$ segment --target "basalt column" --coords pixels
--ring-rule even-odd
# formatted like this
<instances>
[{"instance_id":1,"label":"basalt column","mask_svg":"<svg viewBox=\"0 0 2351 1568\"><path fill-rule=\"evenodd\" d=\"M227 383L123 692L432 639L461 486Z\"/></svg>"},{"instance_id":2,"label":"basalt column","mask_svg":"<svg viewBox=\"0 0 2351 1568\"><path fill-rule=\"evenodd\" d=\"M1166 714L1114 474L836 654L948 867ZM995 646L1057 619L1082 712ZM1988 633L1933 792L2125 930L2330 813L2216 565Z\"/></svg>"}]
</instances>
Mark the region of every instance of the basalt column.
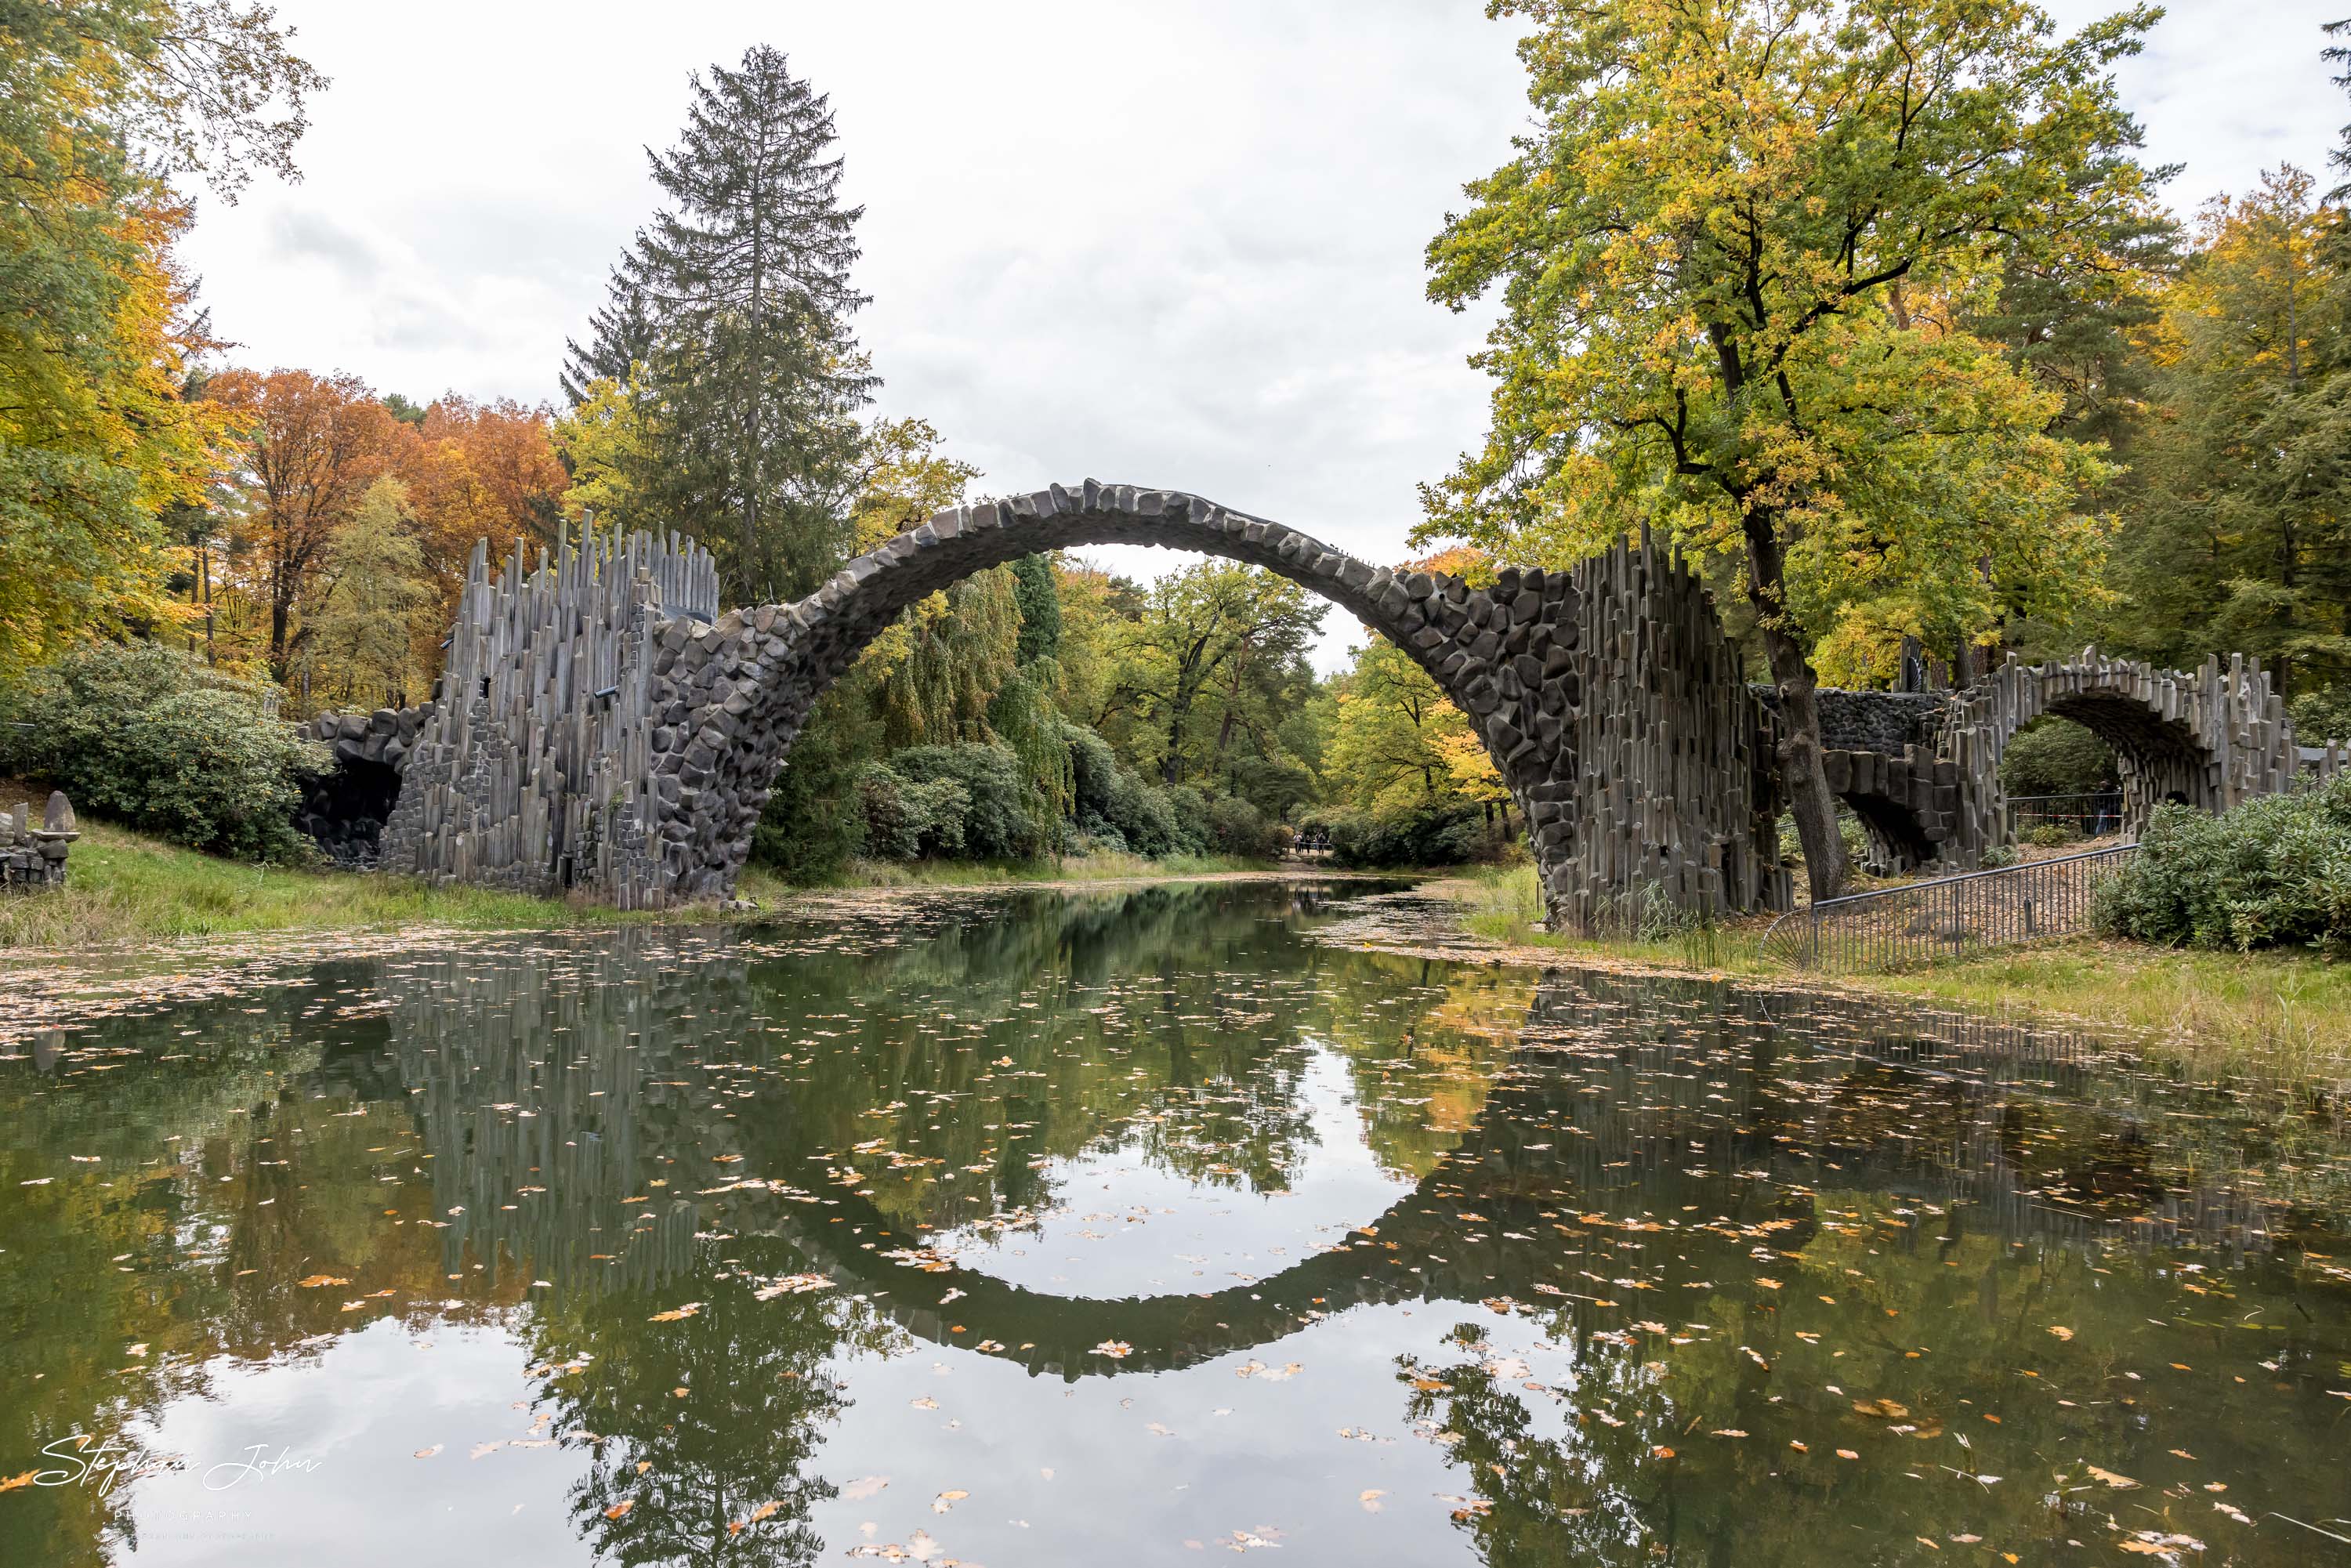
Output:
<instances>
[{"instance_id":1,"label":"basalt column","mask_svg":"<svg viewBox=\"0 0 2351 1568\"><path fill-rule=\"evenodd\" d=\"M1561 929L1620 931L1789 906L1791 881L1777 850L1782 798L1774 751L1776 721L1750 685L1701 584L1677 553L1660 549L1645 528L1637 544L1626 540L1573 570L1572 599L1552 635L1572 656L1553 663L1561 688L1543 695L1564 718L1565 741L1537 796L1536 842L1552 925Z\"/></svg>"}]
</instances>

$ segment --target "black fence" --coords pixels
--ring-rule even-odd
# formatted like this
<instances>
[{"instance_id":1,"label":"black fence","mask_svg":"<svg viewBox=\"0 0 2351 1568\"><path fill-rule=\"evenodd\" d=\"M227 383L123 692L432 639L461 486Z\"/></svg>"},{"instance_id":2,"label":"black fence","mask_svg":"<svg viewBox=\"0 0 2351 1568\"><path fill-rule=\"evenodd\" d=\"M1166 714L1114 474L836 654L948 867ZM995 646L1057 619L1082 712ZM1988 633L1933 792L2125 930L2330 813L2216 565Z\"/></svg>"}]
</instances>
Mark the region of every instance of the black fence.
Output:
<instances>
[{"instance_id":1,"label":"black fence","mask_svg":"<svg viewBox=\"0 0 2351 1568\"><path fill-rule=\"evenodd\" d=\"M2119 831L2122 826L2123 795L2117 791L2095 793L2008 797L2005 802L2011 838L2043 826L2058 826L2091 838Z\"/></svg>"},{"instance_id":2,"label":"black fence","mask_svg":"<svg viewBox=\"0 0 2351 1568\"><path fill-rule=\"evenodd\" d=\"M2138 846L2127 844L1819 902L1780 917L1766 932L1761 946L1766 956L1798 967L1845 971L1897 968L1966 956L1984 949L2087 929L2098 886L2120 872Z\"/></svg>"}]
</instances>

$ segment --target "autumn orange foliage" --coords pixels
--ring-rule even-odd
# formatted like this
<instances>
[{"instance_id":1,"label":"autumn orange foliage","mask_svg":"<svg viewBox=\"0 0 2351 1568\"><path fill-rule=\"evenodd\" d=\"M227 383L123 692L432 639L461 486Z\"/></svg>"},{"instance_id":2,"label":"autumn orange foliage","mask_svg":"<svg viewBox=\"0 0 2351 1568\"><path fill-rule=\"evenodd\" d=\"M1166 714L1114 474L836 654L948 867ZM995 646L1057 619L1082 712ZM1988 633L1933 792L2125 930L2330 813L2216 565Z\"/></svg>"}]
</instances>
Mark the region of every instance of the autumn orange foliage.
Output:
<instances>
[{"instance_id":1,"label":"autumn orange foliage","mask_svg":"<svg viewBox=\"0 0 2351 1568\"><path fill-rule=\"evenodd\" d=\"M567 477L549 438L549 411L503 399L479 402L453 392L432 403L418 424L402 422L357 376L288 370L234 369L212 378L204 397L227 413L235 434L228 486L244 503L216 577L248 591L267 631L260 649L275 676L284 681L304 638L302 606L331 559L331 542L378 479L396 478L405 486L405 505L429 577L440 599L437 622L444 627L454 614L468 557L478 539L488 538L495 558L522 540L551 538Z\"/></svg>"}]
</instances>

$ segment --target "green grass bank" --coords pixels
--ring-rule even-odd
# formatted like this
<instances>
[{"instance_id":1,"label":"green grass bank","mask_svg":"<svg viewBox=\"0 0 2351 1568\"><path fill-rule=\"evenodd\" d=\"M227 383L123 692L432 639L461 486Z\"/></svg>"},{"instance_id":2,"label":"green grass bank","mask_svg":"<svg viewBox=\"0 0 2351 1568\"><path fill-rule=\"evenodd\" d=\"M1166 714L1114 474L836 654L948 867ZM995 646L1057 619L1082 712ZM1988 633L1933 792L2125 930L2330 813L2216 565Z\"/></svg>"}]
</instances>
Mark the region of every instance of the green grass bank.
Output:
<instances>
[{"instance_id":1,"label":"green grass bank","mask_svg":"<svg viewBox=\"0 0 2351 1568\"><path fill-rule=\"evenodd\" d=\"M649 922L686 923L740 919L706 904L658 912L622 913L594 903L458 887L434 888L414 880L336 870L260 866L223 860L86 817L69 862L69 883L61 891L0 899L0 953L53 952L170 940L315 931L375 931L425 927L485 930L558 928ZM1210 857L1181 857L1159 862L1124 854L1005 864L858 862L831 887L911 889L1087 883L1264 873L1270 865ZM737 896L771 908L813 890L788 884L752 868L741 877Z\"/></svg>"},{"instance_id":2,"label":"green grass bank","mask_svg":"<svg viewBox=\"0 0 2351 1568\"><path fill-rule=\"evenodd\" d=\"M1823 982L1839 988L1987 1009L2028 1009L2146 1033L2150 1051L2199 1071L2241 1071L2326 1083L2351 1083L2351 966L2305 950L2271 950L2244 953L2168 947L2095 936L2078 936L1893 973L1839 974ZM1769 919L1741 921L1656 940L1610 940L1559 936L1535 928L1543 913L1532 867L1515 867L1433 884L1458 902L1467 929L1532 961L1572 961L1790 980L1792 972L1761 957L1758 947Z\"/></svg>"}]
</instances>

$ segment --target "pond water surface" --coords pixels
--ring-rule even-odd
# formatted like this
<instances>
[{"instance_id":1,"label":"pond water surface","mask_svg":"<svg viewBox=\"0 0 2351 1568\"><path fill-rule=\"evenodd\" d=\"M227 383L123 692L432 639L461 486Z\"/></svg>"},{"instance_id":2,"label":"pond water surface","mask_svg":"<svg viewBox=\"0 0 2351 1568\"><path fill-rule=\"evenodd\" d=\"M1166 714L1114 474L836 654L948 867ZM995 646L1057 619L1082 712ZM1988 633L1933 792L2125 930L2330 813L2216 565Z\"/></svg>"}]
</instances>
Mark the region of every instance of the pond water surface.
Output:
<instances>
[{"instance_id":1,"label":"pond water surface","mask_svg":"<svg viewBox=\"0 0 2351 1568\"><path fill-rule=\"evenodd\" d=\"M1708 982L1497 968L1367 949L1344 919L1356 889L1229 883L853 904L794 925L471 939L369 957L286 959L120 998L0 1015L0 1563L1134 1563L1265 1552L1290 1563L2351 1563L2351 1142L2339 1104L2174 1080L2080 1036Z\"/></svg>"}]
</instances>

